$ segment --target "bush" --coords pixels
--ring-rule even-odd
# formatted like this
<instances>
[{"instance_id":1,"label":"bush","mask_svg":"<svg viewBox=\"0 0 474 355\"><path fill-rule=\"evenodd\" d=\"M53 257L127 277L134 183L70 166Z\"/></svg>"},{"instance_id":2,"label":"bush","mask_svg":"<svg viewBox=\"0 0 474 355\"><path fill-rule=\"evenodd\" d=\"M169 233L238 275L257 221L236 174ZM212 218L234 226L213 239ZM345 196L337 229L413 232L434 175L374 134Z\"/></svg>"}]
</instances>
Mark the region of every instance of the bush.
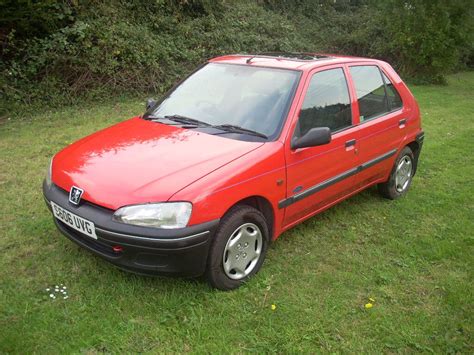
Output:
<instances>
[{"instance_id":1,"label":"bush","mask_svg":"<svg viewBox=\"0 0 474 355\"><path fill-rule=\"evenodd\" d=\"M380 12L386 15L380 17L382 26L385 31L381 33L374 54L388 59L397 64L398 69L406 76L423 83L445 83L444 75L467 63L468 55L474 51L472 31L474 31L472 19L474 15L470 1L416 0L408 2L400 0L391 0L381 3Z\"/></svg>"},{"instance_id":2,"label":"bush","mask_svg":"<svg viewBox=\"0 0 474 355\"><path fill-rule=\"evenodd\" d=\"M7 108L17 104L45 103L50 106L74 102L89 97L98 97L119 93L139 94L163 92L198 63L209 57L225 53L275 51L317 51L379 57L392 63L407 77L426 82L442 82L444 74L473 61L472 11L468 0L460 0L451 2L419 0L409 2L398 0L387 0L380 2L348 0L329 1L293 0L228 1L220 0L143 0L107 2L97 1L0 1L1 25L0 98Z\"/></svg>"},{"instance_id":3,"label":"bush","mask_svg":"<svg viewBox=\"0 0 474 355\"><path fill-rule=\"evenodd\" d=\"M291 50L297 31L289 21L274 13L267 11L257 4L224 5L224 3L188 2L171 7L162 1L144 1L116 7L99 5L83 13L76 9L79 14L73 23L44 37L18 38L13 31L7 41L9 46L3 54L6 59L2 65L1 91L4 99L10 102L30 103L40 101L53 105L76 101L85 95L92 96L104 93L133 92L163 92L199 62L209 57L223 53L274 50Z\"/></svg>"}]
</instances>

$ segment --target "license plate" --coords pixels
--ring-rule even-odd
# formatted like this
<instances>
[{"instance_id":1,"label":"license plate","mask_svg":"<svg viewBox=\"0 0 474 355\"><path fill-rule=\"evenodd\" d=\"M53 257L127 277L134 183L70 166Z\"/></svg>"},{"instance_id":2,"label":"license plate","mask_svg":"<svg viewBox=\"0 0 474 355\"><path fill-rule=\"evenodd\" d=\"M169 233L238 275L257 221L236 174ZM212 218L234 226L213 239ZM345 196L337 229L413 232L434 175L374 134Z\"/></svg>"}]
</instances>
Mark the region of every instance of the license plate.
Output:
<instances>
[{"instance_id":1,"label":"license plate","mask_svg":"<svg viewBox=\"0 0 474 355\"><path fill-rule=\"evenodd\" d=\"M53 215L67 225L76 230L94 239L98 239L95 232L95 227L94 223L76 215L72 213L51 201L52 211L53 209Z\"/></svg>"}]
</instances>

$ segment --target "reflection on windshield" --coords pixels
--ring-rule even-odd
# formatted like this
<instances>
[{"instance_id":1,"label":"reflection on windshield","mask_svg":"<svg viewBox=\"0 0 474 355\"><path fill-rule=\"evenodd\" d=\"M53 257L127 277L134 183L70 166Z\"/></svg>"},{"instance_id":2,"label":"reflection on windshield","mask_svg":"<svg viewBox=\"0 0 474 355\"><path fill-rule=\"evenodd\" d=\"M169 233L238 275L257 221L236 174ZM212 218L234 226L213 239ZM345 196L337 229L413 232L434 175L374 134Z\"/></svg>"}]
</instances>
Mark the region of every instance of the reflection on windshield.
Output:
<instances>
[{"instance_id":1,"label":"reflection on windshield","mask_svg":"<svg viewBox=\"0 0 474 355\"><path fill-rule=\"evenodd\" d=\"M168 97L163 100L151 114L158 117L164 117L168 115L180 115L190 117L214 125L228 124L238 126L258 132L272 138L278 133L280 128L299 75L296 71L226 64L209 63L192 75L174 90Z\"/></svg>"}]
</instances>

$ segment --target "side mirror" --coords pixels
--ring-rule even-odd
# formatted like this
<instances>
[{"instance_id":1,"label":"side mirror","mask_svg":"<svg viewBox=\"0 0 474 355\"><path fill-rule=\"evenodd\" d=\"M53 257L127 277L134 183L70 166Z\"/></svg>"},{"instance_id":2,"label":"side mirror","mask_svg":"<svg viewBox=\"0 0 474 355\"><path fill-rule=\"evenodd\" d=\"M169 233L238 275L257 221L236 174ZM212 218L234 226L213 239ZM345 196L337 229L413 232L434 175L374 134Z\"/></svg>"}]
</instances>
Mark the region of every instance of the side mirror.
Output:
<instances>
[{"instance_id":1,"label":"side mirror","mask_svg":"<svg viewBox=\"0 0 474 355\"><path fill-rule=\"evenodd\" d=\"M148 98L146 102L146 111L147 111L152 108L152 107L156 105L157 101L151 98Z\"/></svg>"},{"instance_id":2,"label":"side mirror","mask_svg":"<svg viewBox=\"0 0 474 355\"><path fill-rule=\"evenodd\" d=\"M292 141L291 148L294 150L301 148L317 146L327 144L331 142L331 130L327 127L316 127L318 128L313 128L309 130L306 134Z\"/></svg>"}]
</instances>

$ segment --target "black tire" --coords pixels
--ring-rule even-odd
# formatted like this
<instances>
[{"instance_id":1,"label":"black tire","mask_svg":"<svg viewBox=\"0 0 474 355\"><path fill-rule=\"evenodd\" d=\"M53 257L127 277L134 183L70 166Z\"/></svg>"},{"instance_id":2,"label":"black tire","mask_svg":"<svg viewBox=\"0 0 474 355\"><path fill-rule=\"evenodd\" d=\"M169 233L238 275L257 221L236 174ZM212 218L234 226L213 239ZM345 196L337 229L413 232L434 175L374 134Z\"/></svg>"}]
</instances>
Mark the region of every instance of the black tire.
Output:
<instances>
[{"instance_id":1,"label":"black tire","mask_svg":"<svg viewBox=\"0 0 474 355\"><path fill-rule=\"evenodd\" d=\"M380 194L384 197L388 199L394 200L400 198L406 194L410 187L415 170L415 158L412 150L407 146L405 146L398 155L390 174L389 178L386 182L378 184L378 189ZM407 181L402 188L396 184L397 167L398 167L402 160L402 159L406 159L410 160L411 164L411 170L410 175Z\"/></svg>"},{"instance_id":2,"label":"black tire","mask_svg":"<svg viewBox=\"0 0 474 355\"><path fill-rule=\"evenodd\" d=\"M243 205L237 205L230 210L222 219L215 236L210 247L206 272L206 276L208 281L212 287L222 290L232 290L237 288L258 272L264 262L269 242L269 229L264 215L259 211L251 206ZM224 258L229 257L229 251L226 251L226 256L223 255L231 237L236 238L236 233L239 228L243 228L246 225L259 227L253 229L254 234L260 232L261 236L261 246L257 240L254 246L250 245L244 247L257 249L257 243L259 248L259 255L252 264L247 265L245 271L250 270L248 274L238 279L234 279L228 276L229 271L224 271ZM245 254L246 258L245 249L241 255ZM231 276L235 278L237 274Z\"/></svg>"}]
</instances>

